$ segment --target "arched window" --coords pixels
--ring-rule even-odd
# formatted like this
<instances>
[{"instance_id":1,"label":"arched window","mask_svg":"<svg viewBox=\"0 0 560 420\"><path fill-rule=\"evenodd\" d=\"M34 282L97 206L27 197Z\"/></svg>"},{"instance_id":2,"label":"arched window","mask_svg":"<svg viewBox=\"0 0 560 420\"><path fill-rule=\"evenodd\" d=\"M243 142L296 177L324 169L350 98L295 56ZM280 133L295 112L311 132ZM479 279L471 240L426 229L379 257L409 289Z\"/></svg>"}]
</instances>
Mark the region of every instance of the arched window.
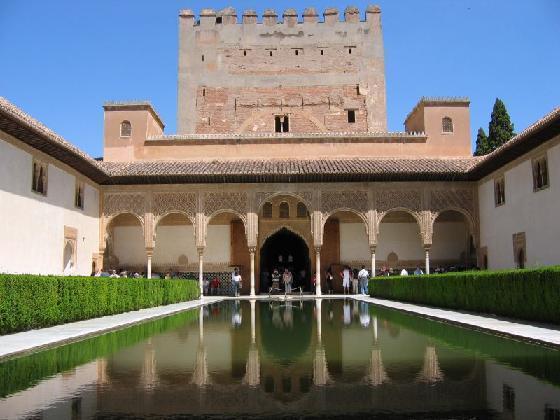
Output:
<instances>
[{"instance_id":1,"label":"arched window","mask_svg":"<svg viewBox=\"0 0 560 420\"><path fill-rule=\"evenodd\" d=\"M120 137L130 137L131 135L132 129L130 121L126 120L125 120L121 122L120 129Z\"/></svg>"},{"instance_id":2,"label":"arched window","mask_svg":"<svg viewBox=\"0 0 560 420\"><path fill-rule=\"evenodd\" d=\"M289 218L290 216L289 204L286 202L281 202L279 206L279 217L282 218Z\"/></svg>"},{"instance_id":3,"label":"arched window","mask_svg":"<svg viewBox=\"0 0 560 420\"><path fill-rule=\"evenodd\" d=\"M272 218L272 204L269 202L265 202L262 209L262 217L267 219Z\"/></svg>"},{"instance_id":4,"label":"arched window","mask_svg":"<svg viewBox=\"0 0 560 420\"><path fill-rule=\"evenodd\" d=\"M297 217L300 218L304 218L308 217L308 212L306 207L304 203L300 202L297 205Z\"/></svg>"},{"instance_id":5,"label":"arched window","mask_svg":"<svg viewBox=\"0 0 560 420\"><path fill-rule=\"evenodd\" d=\"M453 122L451 118L449 117L446 117L442 118L442 132L445 133L453 133Z\"/></svg>"}]
</instances>

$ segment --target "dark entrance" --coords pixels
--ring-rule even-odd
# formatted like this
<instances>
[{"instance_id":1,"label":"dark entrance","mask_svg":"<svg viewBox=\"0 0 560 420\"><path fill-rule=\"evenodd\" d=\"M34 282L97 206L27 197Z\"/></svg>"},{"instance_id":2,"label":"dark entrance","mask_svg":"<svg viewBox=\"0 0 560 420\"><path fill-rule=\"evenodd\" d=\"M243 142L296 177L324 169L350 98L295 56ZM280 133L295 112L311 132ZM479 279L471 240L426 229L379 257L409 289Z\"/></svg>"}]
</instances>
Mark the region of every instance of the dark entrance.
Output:
<instances>
[{"instance_id":1,"label":"dark entrance","mask_svg":"<svg viewBox=\"0 0 560 420\"><path fill-rule=\"evenodd\" d=\"M263 245L260 252L260 293L267 293L271 285L271 274L275 268L282 274L286 267L292 272L294 281L293 288L302 287L304 291L311 291L310 282L311 276L310 269L309 250L304 240L286 228L283 228L268 238Z\"/></svg>"}]
</instances>

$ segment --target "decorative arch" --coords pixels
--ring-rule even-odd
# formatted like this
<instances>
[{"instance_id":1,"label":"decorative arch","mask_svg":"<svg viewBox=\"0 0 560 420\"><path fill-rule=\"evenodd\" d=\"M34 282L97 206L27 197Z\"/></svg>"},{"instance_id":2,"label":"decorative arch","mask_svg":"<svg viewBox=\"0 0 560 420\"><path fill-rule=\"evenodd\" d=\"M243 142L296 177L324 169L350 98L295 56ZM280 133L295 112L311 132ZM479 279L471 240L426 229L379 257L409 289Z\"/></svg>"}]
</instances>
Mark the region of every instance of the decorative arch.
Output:
<instances>
[{"instance_id":1,"label":"decorative arch","mask_svg":"<svg viewBox=\"0 0 560 420\"><path fill-rule=\"evenodd\" d=\"M359 217L363 221L367 236L369 233L369 222L367 217L364 213L352 208L346 207L341 207L336 209L335 209L328 212L324 212L321 223L321 228L324 229L325 224L330 217L337 213L342 212L347 212L352 213Z\"/></svg>"},{"instance_id":2,"label":"decorative arch","mask_svg":"<svg viewBox=\"0 0 560 420\"><path fill-rule=\"evenodd\" d=\"M168 216L174 214L178 214L182 215L186 217L193 227L195 226L195 217L191 215L184 211L178 210L170 210L165 213L158 215L154 217L153 230L153 239L155 243L157 232L157 228L160 222ZM193 235L196 239L196 229L193 228Z\"/></svg>"},{"instance_id":3,"label":"decorative arch","mask_svg":"<svg viewBox=\"0 0 560 420\"><path fill-rule=\"evenodd\" d=\"M306 238L304 234L297 229L290 225L286 224L280 224L273 229L264 236L260 237L260 249L264 245L267 240L283 229L287 230L294 234L304 241L310 250L313 249L312 245Z\"/></svg>"},{"instance_id":4,"label":"decorative arch","mask_svg":"<svg viewBox=\"0 0 560 420\"><path fill-rule=\"evenodd\" d=\"M433 230L433 226L437 220L438 217L443 213L451 211L454 211L463 215L466 221L469 228L470 233L475 239L478 237L477 234L476 225L473 217L470 212L462 208L454 206L450 206L443 209L437 211L433 213L432 222L432 232Z\"/></svg>"},{"instance_id":5,"label":"decorative arch","mask_svg":"<svg viewBox=\"0 0 560 420\"><path fill-rule=\"evenodd\" d=\"M376 228L376 234L379 234L379 228L382 221L388 214L396 212L402 212L407 213L413 217L417 224L421 235L423 230L421 214L418 212L405 207L395 207L388 210L378 213Z\"/></svg>"},{"instance_id":6,"label":"decorative arch","mask_svg":"<svg viewBox=\"0 0 560 420\"><path fill-rule=\"evenodd\" d=\"M134 216L139 222L143 229L144 227L144 218L136 213L132 211L120 211L120 212L113 214L109 216L106 216L105 223L105 229L107 229L111 224L114 220L116 218L122 215L128 214Z\"/></svg>"},{"instance_id":7,"label":"decorative arch","mask_svg":"<svg viewBox=\"0 0 560 420\"><path fill-rule=\"evenodd\" d=\"M245 234L248 239L248 226L247 219L246 215L244 215L235 210L231 209L220 209L215 211L211 214L205 216L205 224L204 235L206 238L207 227L211 219L221 214L229 213L234 215L239 218L243 222Z\"/></svg>"}]
</instances>

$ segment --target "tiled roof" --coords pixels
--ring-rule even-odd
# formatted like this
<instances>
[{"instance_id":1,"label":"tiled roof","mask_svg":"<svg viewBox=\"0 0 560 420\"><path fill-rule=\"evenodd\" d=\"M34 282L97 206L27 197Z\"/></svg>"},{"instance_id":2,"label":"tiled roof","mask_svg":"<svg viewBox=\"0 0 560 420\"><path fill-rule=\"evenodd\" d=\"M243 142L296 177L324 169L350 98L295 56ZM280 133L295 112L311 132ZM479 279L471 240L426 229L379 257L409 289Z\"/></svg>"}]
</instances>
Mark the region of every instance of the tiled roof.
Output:
<instances>
[{"instance_id":1,"label":"tiled roof","mask_svg":"<svg viewBox=\"0 0 560 420\"><path fill-rule=\"evenodd\" d=\"M70 166L99 184L144 184L201 182L206 183L249 182L348 182L371 181L421 181L425 180L440 181L475 181L556 136L560 134L560 108L556 109L487 156L458 159L448 158L366 158L259 160L168 161L98 162L5 99L0 97L0 130Z\"/></svg>"}]
</instances>

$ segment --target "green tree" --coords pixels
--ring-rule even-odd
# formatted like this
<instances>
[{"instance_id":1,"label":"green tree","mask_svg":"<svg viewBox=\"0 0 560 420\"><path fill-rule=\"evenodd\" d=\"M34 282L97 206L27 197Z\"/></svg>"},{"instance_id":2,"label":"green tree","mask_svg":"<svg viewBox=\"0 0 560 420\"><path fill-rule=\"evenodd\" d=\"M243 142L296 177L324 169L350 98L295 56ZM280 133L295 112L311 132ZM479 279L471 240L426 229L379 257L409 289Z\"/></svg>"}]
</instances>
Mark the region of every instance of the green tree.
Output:
<instances>
[{"instance_id":1,"label":"green tree","mask_svg":"<svg viewBox=\"0 0 560 420\"><path fill-rule=\"evenodd\" d=\"M476 142L476 149L474 155L477 156L481 156L485 155L490 152L490 148L488 142L488 138L483 128L482 127L478 129L478 130Z\"/></svg>"},{"instance_id":2,"label":"green tree","mask_svg":"<svg viewBox=\"0 0 560 420\"><path fill-rule=\"evenodd\" d=\"M496 99L491 116L491 120L489 124L488 143L490 149L487 153L491 152L509 140L514 136L514 128L513 123L511 123L510 117L504 104L498 97Z\"/></svg>"}]
</instances>

